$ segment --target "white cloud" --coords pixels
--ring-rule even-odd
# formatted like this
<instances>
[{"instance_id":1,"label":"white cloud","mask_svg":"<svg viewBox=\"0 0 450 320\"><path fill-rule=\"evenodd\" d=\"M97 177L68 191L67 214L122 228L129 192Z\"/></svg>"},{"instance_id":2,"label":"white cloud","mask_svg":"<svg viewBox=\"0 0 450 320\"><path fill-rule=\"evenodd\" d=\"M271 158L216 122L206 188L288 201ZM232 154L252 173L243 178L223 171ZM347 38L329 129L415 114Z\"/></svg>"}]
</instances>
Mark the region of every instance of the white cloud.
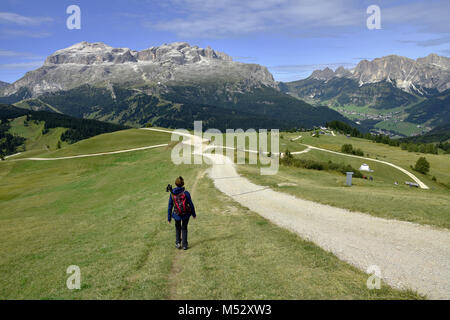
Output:
<instances>
[{"instance_id":1,"label":"white cloud","mask_svg":"<svg viewBox=\"0 0 450 320\"><path fill-rule=\"evenodd\" d=\"M29 17L10 12L0 12L0 23L9 24L14 24L24 26L36 26L42 24L42 23L51 22L53 21L53 19L49 17Z\"/></svg>"},{"instance_id":2,"label":"white cloud","mask_svg":"<svg viewBox=\"0 0 450 320\"><path fill-rule=\"evenodd\" d=\"M450 43L450 33L449 35L442 37L425 40L399 40L399 42L406 43L413 43L419 46L423 47L438 46L444 44Z\"/></svg>"},{"instance_id":3,"label":"white cloud","mask_svg":"<svg viewBox=\"0 0 450 320\"><path fill-rule=\"evenodd\" d=\"M369 5L374 4L371 0L358 1L354 0L331 0L327 1L315 0L186 0L169 0L160 5L163 11L170 8L171 15L176 17L161 21L147 21L144 25L158 30L172 32L182 38L215 38L239 36L259 32L283 33L301 37L312 32L327 36L352 29L365 29L367 16L366 10ZM381 8L382 29L409 26L418 31L437 33L444 33L450 31L450 0L438 0L401 2L388 0L378 0L377 3Z\"/></svg>"},{"instance_id":4,"label":"white cloud","mask_svg":"<svg viewBox=\"0 0 450 320\"><path fill-rule=\"evenodd\" d=\"M35 38L43 38L48 37L52 34L51 33L43 31L25 30L4 29L0 29L0 38L22 37Z\"/></svg>"},{"instance_id":5,"label":"white cloud","mask_svg":"<svg viewBox=\"0 0 450 320\"><path fill-rule=\"evenodd\" d=\"M211 1L189 0L172 0L171 5L180 17L166 21L156 23L148 22L144 25L160 30L173 32L182 37L206 37L210 38L240 35L258 32L278 32L282 30L298 34L300 28L303 33L309 30L319 31L324 30L332 31L331 28L345 28L360 25L365 25L365 10L355 0L338 0L321 2L316 0L268 0L264 1L220 0Z\"/></svg>"},{"instance_id":6,"label":"white cloud","mask_svg":"<svg viewBox=\"0 0 450 320\"><path fill-rule=\"evenodd\" d=\"M29 53L19 52L15 51L7 50L0 49L0 57L29 57L33 56Z\"/></svg>"},{"instance_id":7,"label":"white cloud","mask_svg":"<svg viewBox=\"0 0 450 320\"><path fill-rule=\"evenodd\" d=\"M5 70L5 69L12 70L26 70L35 69L40 67L43 65L44 61L40 60L41 61L24 62L18 63L0 64L0 69Z\"/></svg>"}]
</instances>

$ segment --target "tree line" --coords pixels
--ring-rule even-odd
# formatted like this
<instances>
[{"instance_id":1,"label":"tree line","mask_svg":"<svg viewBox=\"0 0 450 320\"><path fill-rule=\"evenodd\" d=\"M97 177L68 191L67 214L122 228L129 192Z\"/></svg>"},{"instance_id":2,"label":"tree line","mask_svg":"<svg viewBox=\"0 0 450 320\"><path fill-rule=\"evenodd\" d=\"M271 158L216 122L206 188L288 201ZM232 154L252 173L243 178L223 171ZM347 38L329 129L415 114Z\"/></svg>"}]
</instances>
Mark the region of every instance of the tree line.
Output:
<instances>
[{"instance_id":1,"label":"tree line","mask_svg":"<svg viewBox=\"0 0 450 320\"><path fill-rule=\"evenodd\" d=\"M17 153L17 148L24 144L25 138L15 135L13 135L8 132L10 128L10 124L9 120L5 119L0 119L0 160L2 160L8 155Z\"/></svg>"},{"instance_id":2,"label":"tree line","mask_svg":"<svg viewBox=\"0 0 450 320\"><path fill-rule=\"evenodd\" d=\"M71 144L81 140L89 138L101 134L130 128L127 126L88 119L80 119L58 113L43 111L34 111L15 107L11 105L0 104L0 158L4 159L5 156L16 153L19 147L23 146L26 140L25 138L9 133L10 127L10 120L26 115L25 126L31 121L40 122L44 122L44 126L42 134L47 134L50 129L60 127L69 129L61 135L61 141L65 141Z\"/></svg>"},{"instance_id":3,"label":"tree line","mask_svg":"<svg viewBox=\"0 0 450 320\"><path fill-rule=\"evenodd\" d=\"M60 127L69 129L61 135L61 141L65 141L71 144L81 140L89 138L100 134L122 130L130 128L127 126L88 119L80 119L61 114L43 111L35 111L27 115L26 121L41 121L45 122L43 132L45 135L50 129Z\"/></svg>"}]
</instances>

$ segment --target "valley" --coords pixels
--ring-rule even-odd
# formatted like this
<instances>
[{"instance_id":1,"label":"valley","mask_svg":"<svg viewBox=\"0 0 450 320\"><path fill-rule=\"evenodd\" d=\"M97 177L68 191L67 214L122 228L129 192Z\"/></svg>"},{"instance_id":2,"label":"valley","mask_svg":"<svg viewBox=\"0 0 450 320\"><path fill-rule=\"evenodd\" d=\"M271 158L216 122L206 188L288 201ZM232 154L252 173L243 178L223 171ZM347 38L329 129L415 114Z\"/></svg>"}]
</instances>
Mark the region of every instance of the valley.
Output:
<instances>
[{"instance_id":1,"label":"valley","mask_svg":"<svg viewBox=\"0 0 450 320\"><path fill-rule=\"evenodd\" d=\"M427 57L414 60L404 57L393 55L375 59L371 61L363 60L353 69L349 70L339 67L334 71L328 68L314 71L308 78L291 82L279 84L280 90L292 96L306 101L314 105L325 105L339 112L374 133L406 137L419 135L428 132L437 126L444 124L450 121L448 117L450 106L448 99L450 78L449 70L450 58L431 54Z\"/></svg>"}]
</instances>

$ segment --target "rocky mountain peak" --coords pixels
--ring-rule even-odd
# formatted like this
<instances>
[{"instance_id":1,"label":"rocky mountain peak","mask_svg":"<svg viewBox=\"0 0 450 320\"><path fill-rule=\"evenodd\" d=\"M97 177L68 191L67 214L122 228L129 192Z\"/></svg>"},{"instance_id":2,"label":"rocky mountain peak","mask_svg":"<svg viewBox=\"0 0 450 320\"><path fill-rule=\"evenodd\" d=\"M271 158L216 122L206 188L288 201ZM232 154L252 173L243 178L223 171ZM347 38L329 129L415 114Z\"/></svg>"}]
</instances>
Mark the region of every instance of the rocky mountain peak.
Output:
<instances>
[{"instance_id":1,"label":"rocky mountain peak","mask_svg":"<svg viewBox=\"0 0 450 320\"><path fill-rule=\"evenodd\" d=\"M196 46L191 46L186 42L177 42L149 48L141 51L135 51L128 48L114 48L101 42L91 43L84 41L67 48L57 51L46 59L45 65L77 64L90 65L131 63L141 62L173 64L182 65L182 64L199 62L203 59L208 60L215 60L232 61L232 58L221 52L215 51L210 47L203 49Z\"/></svg>"},{"instance_id":2,"label":"rocky mountain peak","mask_svg":"<svg viewBox=\"0 0 450 320\"><path fill-rule=\"evenodd\" d=\"M354 69L350 70L340 67L334 72L328 68L321 70L316 70L311 74L310 78L327 81L334 77L344 77L354 79L358 81L360 85L385 81L393 81L397 87L407 92L420 92L424 89L436 89L440 91L446 90L450 88L450 59L436 54L431 54L426 57L415 60L406 57L395 55L390 55L372 60L373 61L364 60L360 61Z\"/></svg>"},{"instance_id":3,"label":"rocky mountain peak","mask_svg":"<svg viewBox=\"0 0 450 320\"><path fill-rule=\"evenodd\" d=\"M186 42L176 42L152 47L139 51L132 50L128 48L115 48L100 42L91 43L85 41L57 51L48 57L42 67L28 73L13 84L2 89L5 96L15 93L21 88L26 88L35 96L45 93L71 89L85 84L106 86L110 88L113 83L119 85L123 84L136 86L172 83L204 83L208 81L226 83L238 90L254 87L266 86L277 88L277 84L266 67L252 64L246 64L232 61L231 57L224 53L214 50L210 47L204 48L193 46Z\"/></svg>"},{"instance_id":4,"label":"rocky mountain peak","mask_svg":"<svg viewBox=\"0 0 450 320\"><path fill-rule=\"evenodd\" d=\"M335 76L335 72L331 69L328 67L324 68L326 69L321 70L317 70L312 73L310 77L317 80L322 80L327 81L329 80Z\"/></svg>"},{"instance_id":5,"label":"rocky mountain peak","mask_svg":"<svg viewBox=\"0 0 450 320\"><path fill-rule=\"evenodd\" d=\"M420 64L426 64L440 68L447 69L445 70L450 70L450 58L449 58L432 53L427 56L423 58L419 58L415 61Z\"/></svg>"},{"instance_id":6,"label":"rocky mountain peak","mask_svg":"<svg viewBox=\"0 0 450 320\"><path fill-rule=\"evenodd\" d=\"M49 66L53 65L70 64L97 65L107 63L115 63L136 62L135 53L128 48L114 48L101 42L91 43L84 41L64 49L57 51L46 59L44 65Z\"/></svg>"}]
</instances>

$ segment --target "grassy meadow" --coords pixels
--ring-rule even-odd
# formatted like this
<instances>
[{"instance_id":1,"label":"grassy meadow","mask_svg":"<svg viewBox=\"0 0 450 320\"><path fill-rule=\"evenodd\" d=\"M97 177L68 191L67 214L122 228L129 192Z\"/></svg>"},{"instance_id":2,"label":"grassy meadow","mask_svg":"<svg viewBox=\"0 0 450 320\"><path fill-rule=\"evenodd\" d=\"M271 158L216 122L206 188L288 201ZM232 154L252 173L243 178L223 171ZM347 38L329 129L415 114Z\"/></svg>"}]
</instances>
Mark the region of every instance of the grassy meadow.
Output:
<instances>
[{"instance_id":1,"label":"grassy meadow","mask_svg":"<svg viewBox=\"0 0 450 320\"><path fill-rule=\"evenodd\" d=\"M395 290L384 284L381 290L367 290L366 283L368 276L329 253L291 233L278 227L238 204L216 190L207 175L207 165L173 165L170 159L170 147L96 157L55 161L0 161L0 299L419 299L424 298L412 292ZM174 226L166 223L168 195L164 187L179 175L183 175L192 194L198 215L197 219L190 222L189 251L178 251L174 245ZM169 142L171 136L147 131L128 130L98 136L55 151L47 152L47 156L61 156L109 151L165 143ZM81 270L81 289L71 291L66 288L66 268L71 265L78 265Z\"/></svg>"},{"instance_id":2,"label":"grassy meadow","mask_svg":"<svg viewBox=\"0 0 450 320\"><path fill-rule=\"evenodd\" d=\"M279 174L272 176L260 176L258 166L242 165L237 168L239 172L257 184L269 186L275 190L288 193L302 198L355 211L363 212L386 218L396 219L446 228L450 228L450 155L438 155L414 153L410 153L399 148L373 142L357 138L348 138L342 135L333 136L321 134L320 138L311 137L310 133L282 133L283 137L280 141L280 145L285 143L290 151L304 150L305 144L340 152L341 145L351 143L354 148L361 148L367 157L387 161L400 166L414 174L431 188L427 190L407 187L404 183L412 180L407 175L392 167L377 162L333 154L318 150L314 150L294 157L324 162L331 161L337 163L350 164L353 168L358 169L362 163L367 163L374 172L362 174L374 177L373 181L353 178L353 187L345 186L345 175L337 172L311 170L300 168L288 167L280 165ZM427 176L411 170L410 165L414 165L417 159L424 155L431 164L430 172ZM302 138L295 141L289 141L300 134ZM432 176L437 177L437 182L432 180ZM396 180L399 184L393 185ZM279 147L282 151L286 149Z\"/></svg>"},{"instance_id":3,"label":"grassy meadow","mask_svg":"<svg viewBox=\"0 0 450 320\"><path fill-rule=\"evenodd\" d=\"M11 127L9 131L11 134L15 134L26 138L25 151L29 151L34 154L40 152L44 152L53 150L57 150L58 141L60 141L61 134L62 134L68 129L62 128L55 128L49 129L49 132L43 135L42 132L44 128L44 122L29 121L28 126L24 126L24 122L27 116L23 116L15 119L10 123ZM61 147L66 146L67 143L61 141Z\"/></svg>"}]
</instances>

